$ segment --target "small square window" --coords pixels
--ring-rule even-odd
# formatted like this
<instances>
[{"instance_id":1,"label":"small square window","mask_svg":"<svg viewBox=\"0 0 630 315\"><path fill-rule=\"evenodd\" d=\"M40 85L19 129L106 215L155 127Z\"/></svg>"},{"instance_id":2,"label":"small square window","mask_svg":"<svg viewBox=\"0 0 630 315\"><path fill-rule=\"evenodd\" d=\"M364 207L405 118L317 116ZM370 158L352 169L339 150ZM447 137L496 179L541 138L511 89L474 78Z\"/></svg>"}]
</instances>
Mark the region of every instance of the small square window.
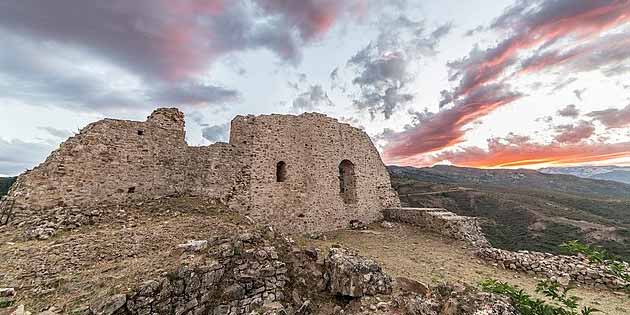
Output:
<instances>
[{"instance_id":1,"label":"small square window","mask_svg":"<svg viewBox=\"0 0 630 315\"><path fill-rule=\"evenodd\" d=\"M139 130L138 129L137 134L141 136L144 135L144 130Z\"/></svg>"}]
</instances>

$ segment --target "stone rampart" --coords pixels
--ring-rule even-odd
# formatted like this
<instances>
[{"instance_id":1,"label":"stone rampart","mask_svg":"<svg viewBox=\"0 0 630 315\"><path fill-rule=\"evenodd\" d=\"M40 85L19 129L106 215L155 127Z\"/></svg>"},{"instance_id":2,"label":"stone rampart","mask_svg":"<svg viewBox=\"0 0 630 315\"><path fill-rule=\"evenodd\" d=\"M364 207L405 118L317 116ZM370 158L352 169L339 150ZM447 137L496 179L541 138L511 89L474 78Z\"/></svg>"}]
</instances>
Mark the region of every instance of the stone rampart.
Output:
<instances>
[{"instance_id":1,"label":"stone rampart","mask_svg":"<svg viewBox=\"0 0 630 315\"><path fill-rule=\"evenodd\" d=\"M384 210L385 219L389 221L405 223L420 227L427 231L431 231L451 238L464 241L475 247L489 247L490 244L484 235L478 223L478 219L473 217L460 216L441 208L389 208Z\"/></svg>"},{"instance_id":2,"label":"stone rampart","mask_svg":"<svg viewBox=\"0 0 630 315\"><path fill-rule=\"evenodd\" d=\"M596 264L590 263L586 257L580 256L555 255L547 253L524 251L515 252L494 248L482 248L477 250L476 254L481 258L487 261L498 264L502 268L534 274L543 275L548 278L557 280L566 285L570 280L581 284L605 286L612 289L622 289L630 284L622 279L612 274L610 268L603 264ZM622 262L625 266L626 271L628 268L628 263Z\"/></svg>"},{"instance_id":3,"label":"stone rampart","mask_svg":"<svg viewBox=\"0 0 630 315\"><path fill-rule=\"evenodd\" d=\"M68 208L88 208L103 204L119 204L175 195L193 195L219 201L259 222L273 224L285 232L323 231L344 227L352 220L371 222L382 219L382 208L399 206L399 200L389 181L389 175L370 139L363 131L320 114L239 116L233 120L229 143L220 143L199 147L188 146L185 141L184 116L178 109L157 109L143 122L107 119L90 124L65 142L37 167L19 176L8 197L11 201L11 211L0 211L13 215L11 219L18 222L40 217L48 219Z\"/></svg>"},{"instance_id":4,"label":"stone rampart","mask_svg":"<svg viewBox=\"0 0 630 315\"><path fill-rule=\"evenodd\" d=\"M359 220L363 222L373 222L383 218L380 209L399 206L398 195L392 190L388 173L369 137L362 131L347 124L339 123L334 119L321 114L309 113L297 116L281 115L238 116L232 122L230 143L243 149L250 181L248 192L249 204L248 214L256 220L272 222L282 222L280 229L286 232L294 230L311 231L346 227L351 220ZM340 185L341 180L340 167L343 161L347 161L351 167L352 187L344 188L351 198L345 200ZM279 182L276 173L278 163L283 163L286 172L283 180Z\"/></svg>"}]
</instances>

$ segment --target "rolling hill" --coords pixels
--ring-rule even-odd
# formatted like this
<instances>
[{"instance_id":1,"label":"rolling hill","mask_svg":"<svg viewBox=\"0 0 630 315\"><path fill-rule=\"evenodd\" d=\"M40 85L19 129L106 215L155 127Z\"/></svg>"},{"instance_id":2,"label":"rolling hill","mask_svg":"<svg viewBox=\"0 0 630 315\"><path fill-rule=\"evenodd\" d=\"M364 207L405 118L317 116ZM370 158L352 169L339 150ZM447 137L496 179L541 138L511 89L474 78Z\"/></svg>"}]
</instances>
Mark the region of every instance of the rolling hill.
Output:
<instances>
[{"instance_id":1,"label":"rolling hill","mask_svg":"<svg viewBox=\"0 0 630 315\"><path fill-rule=\"evenodd\" d=\"M482 227L494 246L512 250L538 250L558 253L561 242L575 239L601 246L619 256L630 258L630 192L630 185L616 182L581 178L569 175L547 174L532 170L494 170L440 166L421 168L389 166L393 186L397 190L404 205L415 207L442 207L462 215L475 216L482 219Z\"/></svg>"}]
</instances>

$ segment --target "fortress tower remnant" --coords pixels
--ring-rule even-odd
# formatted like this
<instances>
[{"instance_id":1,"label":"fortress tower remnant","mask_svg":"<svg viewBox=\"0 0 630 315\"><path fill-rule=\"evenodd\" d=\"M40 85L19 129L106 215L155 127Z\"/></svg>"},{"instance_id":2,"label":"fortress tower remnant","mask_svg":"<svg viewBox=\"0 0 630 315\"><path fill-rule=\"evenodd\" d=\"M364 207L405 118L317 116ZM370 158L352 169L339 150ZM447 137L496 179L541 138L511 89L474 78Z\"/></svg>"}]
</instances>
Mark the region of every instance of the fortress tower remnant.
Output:
<instances>
[{"instance_id":1,"label":"fortress tower remnant","mask_svg":"<svg viewBox=\"0 0 630 315\"><path fill-rule=\"evenodd\" d=\"M371 222L382 218L381 209L399 206L399 200L390 183L389 175L377 151L368 136L362 131L321 114L242 116L233 118L229 143L218 143L202 147L188 146L185 141L184 116L179 110L162 108L153 112L145 122L106 119L90 124L66 141L39 166L20 175L8 196L14 202L16 220L23 216L37 216L56 207L90 207L102 203L122 203L178 194L186 194L219 200L232 209L248 215L258 221L270 223L287 232L323 231L344 227L352 220Z\"/></svg>"}]
</instances>

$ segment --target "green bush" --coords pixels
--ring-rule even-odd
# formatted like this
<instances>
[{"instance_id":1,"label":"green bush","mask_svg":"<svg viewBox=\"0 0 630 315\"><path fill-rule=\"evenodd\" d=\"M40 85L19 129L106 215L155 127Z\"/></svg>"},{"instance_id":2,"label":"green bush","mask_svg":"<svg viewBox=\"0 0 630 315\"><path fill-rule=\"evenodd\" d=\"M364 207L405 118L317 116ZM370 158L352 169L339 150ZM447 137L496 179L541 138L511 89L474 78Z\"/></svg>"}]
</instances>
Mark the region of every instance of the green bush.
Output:
<instances>
[{"instance_id":1,"label":"green bush","mask_svg":"<svg viewBox=\"0 0 630 315\"><path fill-rule=\"evenodd\" d=\"M619 257L608 254L606 250L600 248L596 248L575 240L563 243L559 246L566 251L573 254L584 254L591 263L599 264L603 264L607 266L607 272L627 282L630 282L630 272L623 263ZM630 288L630 287L626 287L627 292Z\"/></svg>"},{"instance_id":2,"label":"green bush","mask_svg":"<svg viewBox=\"0 0 630 315\"><path fill-rule=\"evenodd\" d=\"M580 309L578 302L579 298L569 294L571 287L562 288L557 281L545 280L539 282L537 286L536 292L540 293L550 299L550 303L544 300L533 297L525 292L524 290L511 285L505 282L501 282L494 279L488 279L481 282L480 286L483 291L503 295L510 298L515 308L523 315L588 315L600 311L594 308L584 306Z\"/></svg>"}]
</instances>

